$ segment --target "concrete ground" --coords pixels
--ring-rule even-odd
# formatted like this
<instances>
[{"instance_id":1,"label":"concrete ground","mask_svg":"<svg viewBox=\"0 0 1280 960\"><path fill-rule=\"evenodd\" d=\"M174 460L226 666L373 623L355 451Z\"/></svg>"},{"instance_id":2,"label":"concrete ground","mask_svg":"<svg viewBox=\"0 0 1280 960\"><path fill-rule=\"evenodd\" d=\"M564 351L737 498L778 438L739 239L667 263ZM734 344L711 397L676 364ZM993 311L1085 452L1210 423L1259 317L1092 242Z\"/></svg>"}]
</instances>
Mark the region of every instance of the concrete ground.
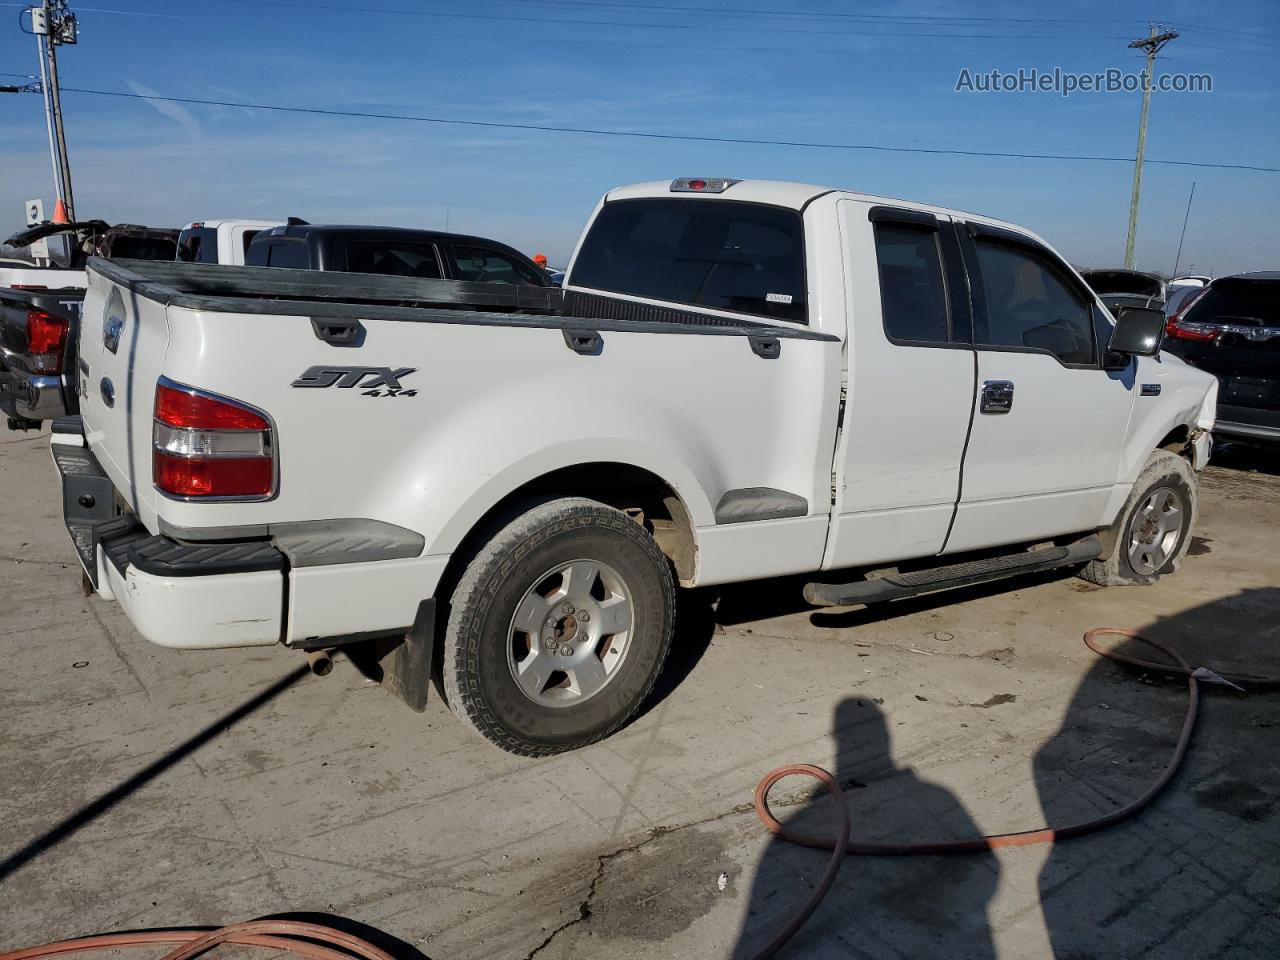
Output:
<instances>
[{"instance_id":1,"label":"concrete ground","mask_svg":"<svg viewBox=\"0 0 1280 960\"><path fill-rule=\"evenodd\" d=\"M342 661L327 680L298 676L301 656L281 650L173 652L140 640L116 605L83 597L44 437L6 433L0 440L0 727L0 950L93 932L175 925L212 925L275 914L327 915L380 938L400 960L498 958L746 958L812 889L824 855L772 842L748 809L758 777L782 762L814 762L835 771L846 788L856 837L923 841L1026 828L1109 811L1141 791L1166 763L1185 709L1185 686L1102 662L1079 642L1084 629L1105 623L1142 630L1217 668L1280 675L1280 460L1239 450L1204 475L1198 537L1181 573L1151 588L1098 588L1064 575L1042 576L867 610L831 613L804 609L794 582L740 589L683 598L676 659L648 709L619 735L581 752L536 762L504 755L468 734L437 698L417 716ZM1171 787L1140 818L1082 840L967 857L848 858L834 890L783 955L798 958L1262 958L1280 956L1280 696L1208 690L1192 752ZM806 784L788 780L774 792L787 811L824 829L827 799L805 802Z\"/></svg>"}]
</instances>

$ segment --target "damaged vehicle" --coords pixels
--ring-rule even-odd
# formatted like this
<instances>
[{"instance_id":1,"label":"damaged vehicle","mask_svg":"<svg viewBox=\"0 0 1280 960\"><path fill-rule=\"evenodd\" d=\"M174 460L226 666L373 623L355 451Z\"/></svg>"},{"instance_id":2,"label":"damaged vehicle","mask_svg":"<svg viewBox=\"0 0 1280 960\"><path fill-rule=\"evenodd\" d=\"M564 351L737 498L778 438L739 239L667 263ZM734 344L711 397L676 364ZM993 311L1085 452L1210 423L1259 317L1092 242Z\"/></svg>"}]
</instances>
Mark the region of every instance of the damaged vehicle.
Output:
<instances>
[{"instance_id":1,"label":"damaged vehicle","mask_svg":"<svg viewBox=\"0 0 1280 960\"><path fill-rule=\"evenodd\" d=\"M122 608L145 639L171 648L280 647L323 657L339 647L380 659L370 672L419 711L436 677L458 719L505 751L542 756L586 745L619 730L647 699L678 634L675 590L805 573L804 599L820 607L869 604L1036 571L1068 567L1097 584L1147 584L1176 571L1188 548L1215 415L1217 380L1162 351L1163 312L1124 306L1114 318L1076 271L1044 240L1019 226L966 212L799 183L685 177L612 189L595 208L560 288L448 279L180 263L92 260L76 362L81 418L57 421L52 439L68 530L90 586Z\"/></svg>"}]
</instances>

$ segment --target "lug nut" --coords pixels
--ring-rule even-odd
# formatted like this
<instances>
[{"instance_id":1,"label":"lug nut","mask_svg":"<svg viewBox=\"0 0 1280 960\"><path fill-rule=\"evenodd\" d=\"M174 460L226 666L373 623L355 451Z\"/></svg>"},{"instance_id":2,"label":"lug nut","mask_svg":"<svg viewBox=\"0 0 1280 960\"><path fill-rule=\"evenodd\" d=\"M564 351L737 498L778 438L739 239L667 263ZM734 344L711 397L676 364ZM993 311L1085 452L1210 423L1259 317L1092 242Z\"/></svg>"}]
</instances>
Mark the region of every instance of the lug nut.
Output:
<instances>
[{"instance_id":1,"label":"lug nut","mask_svg":"<svg viewBox=\"0 0 1280 960\"><path fill-rule=\"evenodd\" d=\"M579 621L584 623L590 621L590 616L588 612L584 610L579 613L578 618Z\"/></svg>"},{"instance_id":2,"label":"lug nut","mask_svg":"<svg viewBox=\"0 0 1280 960\"><path fill-rule=\"evenodd\" d=\"M566 656L571 656L574 651L571 645L566 644L560 647L560 651L561 655Z\"/></svg>"},{"instance_id":3,"label":"lug nut","mask_svg":"<svg viewBox=\"0 0 1280 960\"><path fill-rule=\"evenodd\" d=\"M555 638L549 635L544 641L544 646L547 651L554 652L557 650L558 644Z\"/></svg>"},{"instance_id":4,"label":"lug nut","mask_svg":"<svg viewBox=\"0 0 1280 960\"><path fill-rule=\"evenodd\" d=\"M566 615L571 615L576 611L572 603L567 602L562 605L561 611Z\"/></svg>"},{"instance_id":5,"label":"lug nut","mask_svg":"<svg viewBox=\"0 0 1280 960\"><path fill-rule=\"evenodd\" d=\"M576 638L578 642L583 643L588 640L588 636L585 631L580 631Z\"/></svg>"}]
</instances>

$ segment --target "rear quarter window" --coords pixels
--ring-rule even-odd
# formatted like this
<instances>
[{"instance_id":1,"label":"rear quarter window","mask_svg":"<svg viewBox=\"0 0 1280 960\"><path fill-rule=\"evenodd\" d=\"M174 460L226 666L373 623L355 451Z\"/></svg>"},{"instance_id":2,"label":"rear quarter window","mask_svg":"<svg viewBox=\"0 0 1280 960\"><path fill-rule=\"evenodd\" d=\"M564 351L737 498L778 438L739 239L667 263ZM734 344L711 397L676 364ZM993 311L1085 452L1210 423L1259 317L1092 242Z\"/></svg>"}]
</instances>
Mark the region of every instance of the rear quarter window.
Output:
<instances>
[{"instance_id":1,"label":"rear quarter window","mask_svg":"<svg viewBox=\"0 0 1280 960\"><path fill-rule=\"evenodd\" d=\"M798 212L771 206L722 200L654 198L608 202L593 221L568 281L570 285L670 302L802 323L807 322L807 311L802 220Z\"/></svg>"}]
</instances>

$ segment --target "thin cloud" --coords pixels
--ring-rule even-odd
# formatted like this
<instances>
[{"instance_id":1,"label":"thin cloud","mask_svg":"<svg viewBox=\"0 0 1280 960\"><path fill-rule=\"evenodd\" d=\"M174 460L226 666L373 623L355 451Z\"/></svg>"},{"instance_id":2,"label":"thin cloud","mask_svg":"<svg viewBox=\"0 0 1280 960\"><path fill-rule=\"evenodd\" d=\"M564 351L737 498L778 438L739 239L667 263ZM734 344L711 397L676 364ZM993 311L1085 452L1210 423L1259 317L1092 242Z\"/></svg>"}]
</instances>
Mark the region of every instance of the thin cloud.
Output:
<instances>
[{"instance_id":1,"label":"thin cloud","mask_svg":"<svg viewBox=\"0 0 1280 960\"><path fill-rule=\"evenodd\" d=\"M134 80L125 80L126 84L147 103L163 116L179 124L193 136L199 138L204 134L198 121L183 105L169 101L158 99L152 99L160 96L158 92Z\"/></svg>"}]
</instances>

